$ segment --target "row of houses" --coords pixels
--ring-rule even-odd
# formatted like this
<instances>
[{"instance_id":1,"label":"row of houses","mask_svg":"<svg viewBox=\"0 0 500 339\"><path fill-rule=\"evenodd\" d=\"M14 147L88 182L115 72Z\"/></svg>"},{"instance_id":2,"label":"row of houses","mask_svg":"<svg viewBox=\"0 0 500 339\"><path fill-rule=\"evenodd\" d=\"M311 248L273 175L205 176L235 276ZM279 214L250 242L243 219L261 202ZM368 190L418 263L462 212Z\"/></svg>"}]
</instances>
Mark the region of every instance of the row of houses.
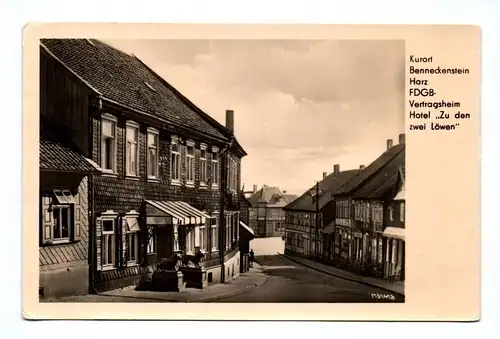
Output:
<instances>
[{"instance_id":1,"label":"row of houses","mask_svg":"<svg viewBox=\"0 0 500 339\"><path fill-rule=\"evenodd\" d=\"M282 237L285 232L285 212L282 208L297 198L297 196L289 193L285 190L281 191L278 187L263 185L261 189L257 189L257 185L254 185L252 192L245 192L248 194L249 210L249 226L255 231L255 237L261 238L270 237Z\"/></svg>"},{"instance_id":2,"label":"row of houses","mask_svg":"<svg viewBox=\"0 0 500 339\"><path fill-rule=\"evenodd\" d=\"M136 284L150 272L153 264L176 253L191 254L198 250L205 254L202 264L208 284L225 281L240 274L241 260L240 243L252 238L252 230L246 226L249 214L240 215L240 202L244 199L240 190L241 160L247 154L234 136L234 112L226 111L226 127L220 124L196 106L139 59L98 40L82 39L42 39L40 45L40 200L39 294L46 297L98 292Z\"/></svg>"},{"instance_id":3,"label":"row of houses","mask_svg":"<svg viewBox=\"0 0 500 339\"><path fill-rule=\"evenodd\" d=\"M404 281L405 275L405 135L400 133L398 144L394 145L392 139L388 140L384 153L366 167L361 165L359 169L340 171L340 165L335 165L332 174L324 173L321 181L294 201L283 208L286 214L285 233L285 254L306 257L365 275L375 276L393 281Z\"/></svg>"}]
</instances>

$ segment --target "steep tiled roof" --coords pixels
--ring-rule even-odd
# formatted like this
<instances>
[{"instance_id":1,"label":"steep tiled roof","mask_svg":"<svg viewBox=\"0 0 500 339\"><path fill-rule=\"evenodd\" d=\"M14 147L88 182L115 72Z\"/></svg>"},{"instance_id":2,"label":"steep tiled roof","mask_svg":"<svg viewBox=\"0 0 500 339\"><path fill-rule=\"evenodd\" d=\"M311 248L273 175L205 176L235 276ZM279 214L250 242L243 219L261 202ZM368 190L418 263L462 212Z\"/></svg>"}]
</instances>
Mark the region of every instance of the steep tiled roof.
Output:
<instances>
[{"instance_id":1,"label":"steep tiled roof","mask_svg":"<svg viewBox=\"0 0 500 339\"><path fill-rule=\"evenodd\" d=\"M61 137L45 130L40 133L40 158L39 160L40 170L53 171L87 173L96 172L96 168L70 143L65 140Z\"/></svg>"},{"instance_id":2,"label":"steep tiled roof","mask_svg":"<svg viewBox=\"0 0 500 339\"><path fill-rule=\"evenodd\" d=\"M394 146L387 150L380 156L368 166L362 170L355 176L351 179L343 186L335 192L335 195L342 194L348 194L353 192L359 188L362 185L369 179L376 174L394 158L400 153L405 151L405 144L399 144Z\"/></svg>"},{"instance_id":3,"label":"steep tiled roof","mask_svg":"<svg viewBox=\"0 0 500 339\"><path fill-rule=\"evenodd\" d=\"M290 194L283 194L277 187L273 187L265 185L254 194L247 199L254 207L258 203L267 203L267 207L283 207L293 201L298 196Z\"/></svg>"},{"instance_id":4,"label":"steep tiled roof","mask_svg":"<svg viewBox=\"0 0 500 339\"><path fill-rule=\"evenodd\" d=\"M318 204L319 209L322 209L331 199L331 195L357 174L359 173L359 170L348 170L339 172L338 174L332 173L325 177L319 184L319 188L322 192ZM316 208L316 203L313 201L309 192L314 190L317 186L313 186L307 191L294 201L286 206L285 209L288 210L314 211Z\"/></svg>"},{"instance_id":5,"label":"steep tiled roof","mask_svg":"<svg viewBox=\"0 0 500 339\"><path fill-rule=\"evenodd\" d=\"M97 40L77 39L42 39L43 46L62 63L83 80L106 99L140 112L152 115L176 125L193 129L206 134L226 140L228 134L224 127L202 112L184 97L174 88L133 55L130 55Z\"/></svg>"},{"instance_id":6,"label":"steep tiled roof","mask_svg":"<svg viewBox=\"0 0 500 339\"><path fill-rule=\"evenodd\" d=\"M353 197L358 198L381 199L388 194L396 194L395 190L398 181L399 169L405 165L405 149L403 143L403 148L396 156L386 163L371 177L367 180L354 191L353 192Z\"/></svg>"}]
</instances>

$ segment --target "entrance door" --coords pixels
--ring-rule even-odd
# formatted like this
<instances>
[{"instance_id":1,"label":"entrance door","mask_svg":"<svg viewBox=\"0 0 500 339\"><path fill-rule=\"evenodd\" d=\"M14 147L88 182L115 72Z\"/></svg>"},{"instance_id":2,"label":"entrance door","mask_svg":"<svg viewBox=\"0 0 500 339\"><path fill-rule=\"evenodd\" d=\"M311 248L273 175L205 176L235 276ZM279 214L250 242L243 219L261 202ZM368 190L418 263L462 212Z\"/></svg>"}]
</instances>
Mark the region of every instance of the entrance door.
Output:
<instances>
[{"instance_id":1,"label":"entrance door","mask_svg":"<svg viewBox=\"0 0 500 339\"><path fill-rule=\"evenodd\" d=\"M156 228L157 242L157 256L159 261L162 258L170 258L173 254L173 232L171 227L167 226L160 226Z\"/></svg>"}]
</instances>

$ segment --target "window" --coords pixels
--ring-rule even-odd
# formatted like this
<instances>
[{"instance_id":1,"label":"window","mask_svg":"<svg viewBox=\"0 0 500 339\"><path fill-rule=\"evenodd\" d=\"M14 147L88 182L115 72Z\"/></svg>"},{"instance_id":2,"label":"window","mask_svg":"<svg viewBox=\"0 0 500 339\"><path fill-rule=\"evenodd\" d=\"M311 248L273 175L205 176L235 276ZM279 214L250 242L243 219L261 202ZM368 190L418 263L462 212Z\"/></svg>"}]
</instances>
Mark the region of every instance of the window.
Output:
<instances>
[{"instance_id":1,"label":"window","mask_svg":"<svg viewBox=\"0 0 500 339\"><path fill-rule=\"evenodd\" d=\"M186 237L186 252L189 253L194 253L195 245L195 230L194 228L190 230L188 230Z\"/></svg>"},{"instance_id":2,"label":"window","mask_svg":"<svg viewBox=\"0 0 500 339\"><path fill-rule=\"evenodd\" d=\"M393 221L393 207L391 204L389 207L389 220L392 221Z\"/></svg>"},{"instance_id":3,"label":"window","mask_svg":"<svg viewBox=\"0 0 500 339\"><path fill-rule=\"evenodd\" d=\"M213 186L217 186L219 182L219 158L218 149L216 148L212 148L212 162L211 166L212 180L212 184Z\"/></svg>"},{"instance_id":4,"label":"window","mask_svg":"<svg viewBox=\"0 0 500 339\"><path fill-rule=\"evenodd\" d=\"M180 147L177 138L173 137L172 139L171 150L171 180L175 182L179 182L180 180Z\"/></svg>"},{"instance_id":5,"label":"window","mask_svg":"<svg viewBox=\"0 0 500 339\"><path fill-rule=\"evenodd\" d=\"M234 159L230 159L229 161L228 170L228 188L231 190L236 191L237 189L237 174L236 172L237 168L237 164L235 160Z\"/></svg>"},{"instance_id":6,"label":"window","mask_svg":"<svg viewBox=\"0 0 500 339\"><path fill-rule=\"evenodd\" d=\"M44 210L43 211L43 243L46 244L68 242L79 238L79 230L75 224L75 200L71 191L69 190L53 190L53 196L43 196L42 201Z\"/></svg>"},{"instance_id":7,"label":"window","mask_svg":"<svg viewBox=\"0 0 500 339\"><path fill-rule=\"evenodd\" d=\"M126 133L126 174L129 176L139 176L139 149L138 145L139 135L139 126L135 123L131 122L127 122Z\"/></svg>"},{"instance_id":8,"label":"window","mask_svg":"<svg viewBox=\"0 0 500 339\"><path fill-rule=\"evenodd\" d=\"M147 136L147 156L148 178L154 179L158 177L158 170L159 138L159 132L153 129L149 128Z\"/></svg>"},{"instance_id":9,"label":"window","mask_svg":"<svg viewBox=\"0 0 500 339\"><path fill-rule=\"evenodd\" d=\"M52 237L54 242L61 241L70 240L71 230L73 228L72 205L56 205L52 207L53 222Z\"/></svg>"},{"instance_id":10,"label":"window","mask_svg":"<svg viewBox=\"0 0 500 339\"><path fill-rule=\"evenodd\" d=\"M218 227L219 221L218 223L219 218L220 217L216 216L210 219L212 223L211 226L211 241L212 251L217 251L218 245Z\"/></svg>"},{"instance_id":11,"label":"window","mask_svg":"<svg viewBox=\"0 0 500 339\"><path fill-rule=\"evenodd\" d=\"M148 236L149 236L147 252L149 254L154 254L156 253L156 249L157 241L156 232L155 228L150 227L148 231L149 232Z\"/></svg>"},{"instance_id":12,"label":"window","mask_svg":"<svg viewBox=\"0 0 500 339\"><path fill-rule=\"evenodd\" d=\"M402 202L400 204L400 220L402 223L405 219L405 204L406 203Z\"/></svg>"},{"instance_id":13,"label":"window","mask_svg":"<svg viewBox=\"0 0 500 339\"><path fill-rule=\"evenodd\" d=\"M238 175L238 165L236 161L234 161L233 164L233 187L234 191L238 191L238 181L237 183Z\"/></svg>"},{"instance_id":14,"label":"window","mask_svg":"<svg viewBox=\"0 0 500 339\"><path fill-rule=\"evenodd\" d=\"M195 172L194 155L194 143L190 142L188 142L186 148L186 172L187 170L186 177L186 181L189 183L194 183Z\"/></svg>"},{"instance_id":15,"label":"window","mask_svg":"<svg viewBox=\"0 0 500 339\"><path fill-rule=\"evenodd\" d=\"M139 243L139 231L140 229L137 216L132 217L125 217L126 219L126 259L128 263L138 263Z\"/></svg>"},{"instance_id":16,"label":"window","mask_svg":"<svg viewBox=\"0 0 500 339\"><path fill-rule=\"evenodd\" d=\"M102 267L109 266L113 266L116 262L116 258L115 243L116 245L115 236L115 219L104 219L103 217L102 224L102 239L101 243L102 249L101 255L102 255Z\"/></svg>"},{"instance_id":17,"label":"window","mask_svg":"<svg viewBox=\"0 0 500 339\"><path fill-rule=\"evenodd\" d=\"M101 166L105 171L110 172L116 172L116 118L107 115L102 118L101 156Z\"/></svg>"},{"instance_id":18,"label":"window","mask_svg":"<svg viewBox=\"0 0 500 339\"><path fill-rule=\"evenodd\" d=\"M207 247L206 244L207 239L206 234L206 227L205 225L201 225L199 229L200 246L200 250L205 251Z\"/></svg>"},{"instance_id":19,"label":"window","mask_svg":"<svg viewBox=\"0 0 500 339\"><path fill-rule=\"evenodd\" d=\"M202 145L201 144L200 151L200 185L206 185L207 181L207 155L206 146Z\"/></svg>"}]
</instances>

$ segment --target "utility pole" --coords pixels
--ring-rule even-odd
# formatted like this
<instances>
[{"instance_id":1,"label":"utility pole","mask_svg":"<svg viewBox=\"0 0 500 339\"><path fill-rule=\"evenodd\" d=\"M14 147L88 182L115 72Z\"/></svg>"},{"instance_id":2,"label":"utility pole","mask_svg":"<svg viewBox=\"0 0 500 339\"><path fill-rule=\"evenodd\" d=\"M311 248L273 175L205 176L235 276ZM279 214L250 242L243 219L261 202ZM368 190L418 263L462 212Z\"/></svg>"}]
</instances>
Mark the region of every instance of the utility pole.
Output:
<instances>
[{"instance_id":1,"label":"utility pole","mask_svg":"<svg viewBox=\"0 0 500 339\"><path fill-rule=\"evenodd\" d=\"M316 185L316 219L315 242L315 256L317 260L318 254L318 243L319 237L318 239L319 220L319 182L317 182Z\"/></svg>"}]
</instances>

